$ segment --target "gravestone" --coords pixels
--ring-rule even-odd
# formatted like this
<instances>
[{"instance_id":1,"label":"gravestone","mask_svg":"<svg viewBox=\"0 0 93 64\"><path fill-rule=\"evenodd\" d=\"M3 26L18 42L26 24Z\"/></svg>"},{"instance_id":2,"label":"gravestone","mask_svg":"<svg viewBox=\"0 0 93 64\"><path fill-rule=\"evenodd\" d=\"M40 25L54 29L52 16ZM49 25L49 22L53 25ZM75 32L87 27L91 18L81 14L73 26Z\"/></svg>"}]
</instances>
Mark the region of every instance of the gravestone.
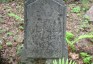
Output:
<instances>
[{"instance_id":1,"label":"gravestone","mask_svg":"<svg viewBox=\"0 0 93 64\"><path fill-rule=\"evenodd\" d=\"M65 39L66 23L66 6L63 1L64 0L26 0L25 3L25 28L24 47L22 57L28 59L28 58L35 59L40 58L49 59L60 58L65 57L66 59L68 55L67 50L67 48Z\"/></svg>"}]
</instances>

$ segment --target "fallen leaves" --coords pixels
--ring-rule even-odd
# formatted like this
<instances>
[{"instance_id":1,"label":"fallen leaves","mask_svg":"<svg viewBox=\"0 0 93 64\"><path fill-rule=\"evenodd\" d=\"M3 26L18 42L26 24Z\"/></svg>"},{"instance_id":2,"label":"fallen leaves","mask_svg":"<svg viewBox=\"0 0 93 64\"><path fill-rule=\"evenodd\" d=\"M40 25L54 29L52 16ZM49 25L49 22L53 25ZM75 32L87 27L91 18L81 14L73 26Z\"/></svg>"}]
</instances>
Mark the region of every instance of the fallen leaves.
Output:
<instances>
[{"instance_id":1,"label":"fallen leaves","mask_svg":"<svg viewBox=\"0 0 93 64\"><path fill-rule=\"evenodd\" d=\"M73 59L74 60L79 59L79 54L70 52L69 55L69 57Z\"/></svg>"}]
</instances>

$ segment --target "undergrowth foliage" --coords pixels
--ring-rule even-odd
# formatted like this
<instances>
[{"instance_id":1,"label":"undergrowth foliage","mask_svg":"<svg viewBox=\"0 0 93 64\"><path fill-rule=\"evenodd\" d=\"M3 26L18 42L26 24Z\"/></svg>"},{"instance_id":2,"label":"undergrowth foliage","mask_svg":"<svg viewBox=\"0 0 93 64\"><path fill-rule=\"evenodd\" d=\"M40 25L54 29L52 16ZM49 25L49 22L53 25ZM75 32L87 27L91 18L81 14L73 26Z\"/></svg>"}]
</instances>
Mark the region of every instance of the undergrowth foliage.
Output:
<instances>
[{"instance_id":1,"label":"undergrowth foliage","mask_svg":"<svg viewBox=\"0 0 93 64\"><path fill-rule=\"evenodd\" d=\"M93 34L86 34L78 36L79 37L74 38L74 34L73 34L70 32L66 32L66 40L69 46L74 50L75 49L74 44L76 43L82 39L91 38L93 38ZM73 38L75 39L72 39Z\"/></svg>"},{"instance_id":2,"label":"undergrowth foliage","mask_svg":"<svg viewBox=\"0 0 93 64\"><path fill-rule=\"evenodd\" d=\"M69 62L68 58L67 60L64 60L64 57L63 59L55 60L53 60L53 64L78 64L76 62L71 60Z\"/></svg>"},{"instance_id":3,"label":"undergrowth foliage","mask_svg":"<svg viewBox=\"0 0 93 64\"><path fill-rule=\"evenodd\" d=\"M87 64L91 64L91 59L92 61L93 56L89 55L88 53L82 52L81 51L80 55L82 58L84 63Z\"/></svg>"},{"instance_id":4,"label":"undergrowth foliage","mask_svg":"<svg viewBox=\"0 0 93 64\"><path fill-rule=\"evenodd\" d=\"M13 13L8 13L8 16L15 18L17 20L22 20L20 21L24 20L24 19L17 15Z\"/></svg>"}]
</instances>

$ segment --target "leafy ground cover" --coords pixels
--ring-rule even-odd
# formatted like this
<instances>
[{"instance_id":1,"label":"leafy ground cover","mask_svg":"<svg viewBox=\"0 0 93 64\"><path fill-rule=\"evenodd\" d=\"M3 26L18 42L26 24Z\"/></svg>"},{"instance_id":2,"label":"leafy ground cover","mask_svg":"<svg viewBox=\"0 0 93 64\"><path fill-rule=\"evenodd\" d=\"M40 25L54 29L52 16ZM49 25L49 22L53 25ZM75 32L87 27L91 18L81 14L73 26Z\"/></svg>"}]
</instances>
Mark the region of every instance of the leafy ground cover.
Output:
<instances>
[{"instance_id":1,"label":"leafy ground cover","mask_svg":"<svg viewBox=\"0 0 93 64\"><path fill-rule=\"evenodd\" d=\"M92 1L88 1L89 5L88 3L87 6L82 3L81 4L78 0L78 2L72 2L68 4L67 5L67 25L66 23L67 32L66 36L68 45L69 57L69 59L73 60L77 62L77 64L93 64L93 24L89 21L88 17L84 17L85 14L87 10L91 7L93 3ZM4 4L0 4L0 44L1 54L0 52L2 59L1 58L0 60L2 60L2 63L0 64L18 64L19 60L20 62L20 58L19 56L20 50L23 46L24 34L24 22L23 18L24 12L23 7L24 9L23 5L21 5L16 2L9 2L11 3Z\"/></svg>"}]
</instances>

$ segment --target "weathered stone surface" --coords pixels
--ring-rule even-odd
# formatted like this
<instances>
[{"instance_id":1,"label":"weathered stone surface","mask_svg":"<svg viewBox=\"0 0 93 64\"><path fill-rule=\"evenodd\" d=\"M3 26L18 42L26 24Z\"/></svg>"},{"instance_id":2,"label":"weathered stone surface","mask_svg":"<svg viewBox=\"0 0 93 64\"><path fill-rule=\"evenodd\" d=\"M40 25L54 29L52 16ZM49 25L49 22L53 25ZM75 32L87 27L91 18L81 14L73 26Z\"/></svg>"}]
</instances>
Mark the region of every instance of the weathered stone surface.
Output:
<instances>
[{"instance_id":1,"label":"weathered stone surface","mask_svg":"<svg viewBox=\"0 0 93 64\"><path fill-rule=\"evenodd\" d=\"M24 48L25 52L24 57L35 58L61 58L65 56L67 57L67 52L65 38L65 28L66 12L66 7L63 2L62 0L29 0L24 3L26 3L25 14L25 35L24 42L25 50Z\"/></svg>"},{"instance_id":2,"label":"weathered stone surface","mask_svg":"<svg viewBox=\"0 0 93 64\"><path fill-rule=\"evenodd\" d=\"M93 21L93 5L87 12L86 14L89 18L90 21Z\"/></svg>"}]
</instances>

